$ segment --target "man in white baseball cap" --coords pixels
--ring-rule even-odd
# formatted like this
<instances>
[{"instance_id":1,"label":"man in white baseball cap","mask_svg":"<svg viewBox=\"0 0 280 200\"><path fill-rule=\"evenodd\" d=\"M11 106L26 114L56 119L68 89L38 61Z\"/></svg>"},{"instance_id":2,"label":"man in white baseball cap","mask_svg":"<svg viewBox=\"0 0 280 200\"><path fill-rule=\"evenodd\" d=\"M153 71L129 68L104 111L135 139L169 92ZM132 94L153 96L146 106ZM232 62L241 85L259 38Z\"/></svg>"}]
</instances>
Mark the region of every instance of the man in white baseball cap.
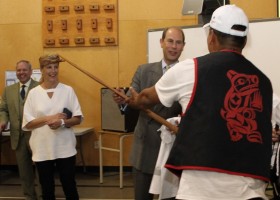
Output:
<instances>
[{"instance_id":1,"label":"man in white baseball cap","mask_svg":"<svg viewBox=\"0 0 280 200\"><path fill-rule=\"evenodd\" d=\"M242 37L247 36L249 28L249 23L248 19L246 15L242 9L234 5L227 5L225 6L224 6L219 9L215 10L211 18L211 21L207 24L203 26L205 27L209 27L209 26L214 29L223 33L231 35L236 36ZM243 26L243 28L241 29L237 29L238 26Z\"/></svg>"},{"instance_id":2,"label":"man in white baseball cap","mask_svg":"<svg viewBox=\"0 0 280 200\"><path fill-rule=\"evenodd\" d=\"M270 177L270 170L272 127L271 123L272 103L272 88L270 80L252 63L242 55L242 50L246 44L249 25L247 16L242 9L234 5L224 5L215 10L209 24L204 26L209 28L207 43L210 54L192 59L187 59L177 64L171 69L152 87L148 88L138 94L131 88L132 97L128 101L129 105L142 109L160 102L168 108L177 100L181 104L183 116L180 122L178 132L165 167L181 177L176 199L195 200L257 200L266 199L265 190Z\"/></svg>"}]
</instances>

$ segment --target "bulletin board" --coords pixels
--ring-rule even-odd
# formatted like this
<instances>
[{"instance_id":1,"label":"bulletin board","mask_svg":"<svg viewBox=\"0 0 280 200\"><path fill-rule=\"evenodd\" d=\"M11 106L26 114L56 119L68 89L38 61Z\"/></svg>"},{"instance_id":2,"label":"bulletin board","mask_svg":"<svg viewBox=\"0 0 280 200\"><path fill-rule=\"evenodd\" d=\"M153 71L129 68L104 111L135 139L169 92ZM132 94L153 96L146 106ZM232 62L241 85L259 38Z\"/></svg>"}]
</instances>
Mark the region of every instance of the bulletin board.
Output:
<instances>
[{"instance_id":1,"label":"bulletin board","mask_svg":"<svg viewBox=\"0 0 280 200\"><path fill-rule=\"evenodd\" d=\"M52 47L83 47L114 46L118 45L118 4L117 0L89 0L85 1L69 0L68 1L62 0L42 0L42 31L43 45L45 48Z\"/></svg>"},{"instance_id":2,"label":"bulletin board","mask_svg":"<svg viewBox=\"0 0 280 200\"><path fill-rule=\"evenodd\" d=\"M280 97L280 80L279 76L280 56L280 41L279 37L280 29L280 18L275 19L251 21L249 25L249 33L247 37L247 44L243 50L242 54L260 69L264 73L270 78L275 93ZM191 26L187 27L182 27L185 34L186 42L184 49L181 55L180 60L181 61L187 58L192 58L204 55L208 53L207 40L207 36L205 31L202 26ZM162 35L163 29L154 29L148 31L148 62L157 62L161 60L163 56L160 44L160 39Z\"/></svg>"}]
</instances>

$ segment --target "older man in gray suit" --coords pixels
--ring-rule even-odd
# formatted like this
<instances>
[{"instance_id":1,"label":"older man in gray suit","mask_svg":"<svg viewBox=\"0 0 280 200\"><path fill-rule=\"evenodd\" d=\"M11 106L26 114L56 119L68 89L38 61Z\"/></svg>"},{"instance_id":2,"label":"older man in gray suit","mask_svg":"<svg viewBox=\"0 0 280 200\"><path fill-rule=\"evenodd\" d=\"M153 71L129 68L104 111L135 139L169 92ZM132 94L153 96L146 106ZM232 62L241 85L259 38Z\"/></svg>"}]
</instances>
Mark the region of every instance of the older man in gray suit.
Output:
<instances>
[{"instance_id":1,"label":"older man in gray suit","mask_svg":"<svg viewBox=\"0 0 280 200\"><path fill-rule=\"evenodd\" d=\"M155 166L161 142L160 134L158 131L161 125L149 117L144 112L140 112L137 124L134 133L134 138L132 150L132 164L135 172L134 176L135 198L137 200L153 200L153 195L149 193L150 186ZM183 31L178 27L169 27L164 30L160 42L163 52L164 58L159 62L140 65L137 70L132 80L131 86L138 92L142 91L144 89L155 85L155 84L168 69L177 63L185 45L185 37ZM151 110L165 119L177 116L181 113L181 108L177 102L171 108L167 108L160 104L155 105ZM124 104L124 99L114 93L114 101L119 104Z\"/></svg>"},{"instance_id":2,"label":"older man in gray suit","mask_svg":"<svg viewBox=\"0 0 280 200\"><path fill-rule=\"evenodd\" d=\"M2 96L2 100L0 106L0 133L4 130L8 122L10 122L11 144L12 149L15 150L18 167L23 189L24 195L27 200L36 200L37 196L35 190L35 177L33 169L32 155L29 146L29 140L31 133L29 132L23 132L21 128L23 109L24 102L29 90L38 85L38 82L34 81L31 77L32 73L32 67L29 61L23 60L16 63L16 75L19 81L19 82L12 85L6 87Z\"/></svg>"}]
</instances>

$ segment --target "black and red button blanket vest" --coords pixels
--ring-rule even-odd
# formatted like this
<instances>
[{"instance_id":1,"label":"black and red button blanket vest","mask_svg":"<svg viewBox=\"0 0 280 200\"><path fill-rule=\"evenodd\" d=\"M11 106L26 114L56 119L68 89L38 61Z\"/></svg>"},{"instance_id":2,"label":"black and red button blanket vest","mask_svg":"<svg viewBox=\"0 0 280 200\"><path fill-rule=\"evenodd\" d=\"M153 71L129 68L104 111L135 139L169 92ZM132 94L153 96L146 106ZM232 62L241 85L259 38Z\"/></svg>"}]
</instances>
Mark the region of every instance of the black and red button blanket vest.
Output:
<instances>
[{"instance_id":1,"label":"black and red button blanket vest","mask_svg":"<svg viewBox=\"0 0 280 200\"><path fill-rule=\"evenodd\" d=\"M183 170L197 170L212 171L255 178L267 181L269 180L272 137L271 117L272 107L272 88L270 80L257 68L253 64L240 54L229 51L222 51L213 53L194 59L195 63L195 84L192 98L181 120L178 133L169 157L165 166L176 174L180 175Z\"/></svg>"}]
</instances>

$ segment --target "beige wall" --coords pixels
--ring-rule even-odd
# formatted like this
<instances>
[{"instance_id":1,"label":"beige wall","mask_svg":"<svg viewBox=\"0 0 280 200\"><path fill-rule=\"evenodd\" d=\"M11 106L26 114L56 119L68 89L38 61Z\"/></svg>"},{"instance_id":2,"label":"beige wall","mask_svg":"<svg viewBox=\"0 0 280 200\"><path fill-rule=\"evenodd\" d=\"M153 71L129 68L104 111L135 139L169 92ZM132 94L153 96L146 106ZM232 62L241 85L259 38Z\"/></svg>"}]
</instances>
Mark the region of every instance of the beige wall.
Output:
<instances>
[{"instance_id":1,"label":"beige wall","mask_svg":"<svg viewBox=\"0 0 280 200\"><path fill-rule=\"evenodd\" d=\"M147 37L147 30L157 28L161 28L173 25L185 26L197 24L197 16L181 16L182 0L173 1L167 0L119 0L119 45L110 47L57 48L43 48L41 38L42 0L0 0L0 43L1 47L0 60L0 93L2 93L4 86L4 72L7 70L14 70L15 63L21 59L25 59L30 60L34 68L38 68L38 57L45 53L58 53L70 60L87 71L98 77L111 86L128 86L133 75L138 65L146 62ZM100 89L102 86L73 67L66 63L62 63L60 70L60 81L73 86L77 94L81 104L85 118L84 123L80 126L88 126L93 127L97 130L94 134L87 136L84 141L85 149L85 156L87 165L95 166L98 165L98 153L93 144L97 137L97 131L100 130ZM277 17L277 5L276 0L266 0L266 6L263 6L263 0L246 1L242 0L231 0L231 2L241 7L247 12L250 19L269 18ZM2 158L2 163L7 164L15 164L13 153L9 152L9 145L5 143ZM116 154L107 152L106 155L105 165L117 165L118 161ZM126 140L126 148L129 149L131 144L131 139ZM115 142L111 139L107 138L106 143L115 145ZM128 166L127 154L125 162Z\"/></svg>"}]
</instances>

